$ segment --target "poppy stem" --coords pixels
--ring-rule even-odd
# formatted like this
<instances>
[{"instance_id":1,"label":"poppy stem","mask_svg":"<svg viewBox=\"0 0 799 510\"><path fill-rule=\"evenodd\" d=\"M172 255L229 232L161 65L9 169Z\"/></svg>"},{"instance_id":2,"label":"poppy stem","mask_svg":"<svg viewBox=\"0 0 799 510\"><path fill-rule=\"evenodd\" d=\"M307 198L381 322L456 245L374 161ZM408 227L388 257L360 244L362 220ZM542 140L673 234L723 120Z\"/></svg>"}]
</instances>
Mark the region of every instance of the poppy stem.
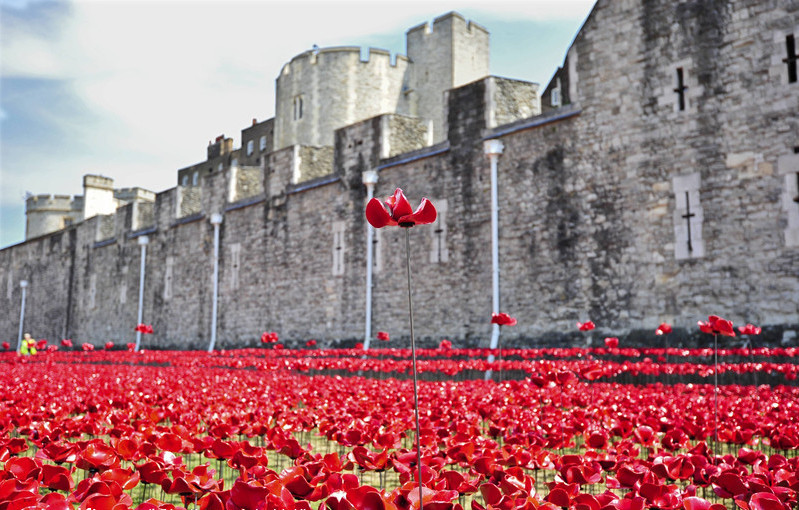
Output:
<instances>
[{"instance_id":1,"label":"poppy stem","mask_svg":"<svg viewBox=\"0 0 799 510\"><path fill-rule=\"evenodd\" d=\"M411 283L410 254L409 227L405 227L405 231L406 259L408 290L410 332L412 356L413 384L415 421L416 431L416 443L419 491L419 510L423 509L422 476L422 467L420 437L419 407L418 402L417 377L417 368L415 342L413 322L412 289Z\"/></svg>"},{"instance_id":2,"label":"poppy stem","mask_svg":"<svg viewBox=\"0 0 799 510\"><path fill-rule=\"evenodd\" d=\"M719 391L718 386L718 351L717 334L714 334L714 361L715 365L714 374L714 394L715 416L714 446L714 450L718 450L718 429L719 425L718 404L718 395ZM713 452L717 455L718 455L718 452Z\"/></svg>"}]
</instances>

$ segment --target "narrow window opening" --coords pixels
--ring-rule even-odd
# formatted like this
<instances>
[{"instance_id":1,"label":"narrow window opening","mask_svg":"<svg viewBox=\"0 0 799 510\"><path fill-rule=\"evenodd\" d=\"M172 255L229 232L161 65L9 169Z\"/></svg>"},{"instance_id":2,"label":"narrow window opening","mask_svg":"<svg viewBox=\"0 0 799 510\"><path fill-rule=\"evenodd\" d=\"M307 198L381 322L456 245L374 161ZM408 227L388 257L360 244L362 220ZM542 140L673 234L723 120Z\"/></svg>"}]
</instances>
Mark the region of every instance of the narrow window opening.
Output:
<instances>
[{"instance_id":1,"label":"narrow window opening","mask_svg":"<svg viewBox=\"0 0 799 510\"><path fill-rule=\"evenodd\" d=\"M798 173L797 171L796 176L797 194L793 199L794 202L799 203L799 171Z\"/></svg>"},{"instance_id":2,"label":"narrow window opening","mask_svg":"<svg viewBox=\"0 0 799 510\"><path fill-rule=\"evenodd\" d=\"M344 251L345 253L344 238L345 226L344 222L334 222L333 227L333 265L332 272L334 276L344 275Z\"/></svg>"},{"instance_id":3,"label":"narrow window opening","mask_svg":"<svg viewBox=\"0 0 799 510\"><path fill-rule=\"evenodd\" d=\"M560 106L560 91L557 87L551 91L551 106L555 107Z\"/></svg>"},{"instance_id":4,"label":"narrow window opening","mask_svg":"<svg viewBox=\"0 0 799 510\"><path fill-rule=\"evenodd\" d=\"M300 120L303 116L303 101L302 96L296 96L294 99L294 120Z\"/></svg>"},{"instance_id":5,"label":"narrow window opening","mask_svg":"<svg viewBox=\"0 0 799 510\"><path fill-rule=\"evenodd\" d=\"M255 141L251 140L247 142L247 156L251 156L254 152L254 142Z\"/></svg>"},{"instance_id":6,"label":"narrow window opening","mask_svg":"<svg viewBox=\"0 0 799 510\"><path fill-rule=\"evenodd\" d=\"M786 35L786 49L787 57L782 61L787 64L788 70L788 82L793 83L797 82L797 60L799 57L796 52L794 34Z\"/></svg>"},{"instance_id":7,"label":"narrow window opening","mask_svg":"<svg viewBox=\"0 0 799 510\"><path fill-rule=\"evenodd\" d=\"M677 85L674 90L678 95L678 107L679 111L685 111L685 91L688 87L684 83L684 73L682 67L678 67L676 70L676 75Z\"/></svg>"}]
</instances>

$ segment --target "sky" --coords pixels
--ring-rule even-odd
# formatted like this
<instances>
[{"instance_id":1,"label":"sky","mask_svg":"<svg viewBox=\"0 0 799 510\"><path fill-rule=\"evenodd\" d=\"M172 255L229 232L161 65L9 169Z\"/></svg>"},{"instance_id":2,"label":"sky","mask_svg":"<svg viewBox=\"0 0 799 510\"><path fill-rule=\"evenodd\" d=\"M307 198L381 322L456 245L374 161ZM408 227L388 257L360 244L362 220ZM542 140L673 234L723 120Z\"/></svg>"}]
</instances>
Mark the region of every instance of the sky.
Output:
<instances>
[{"instance_id":1,"label":"sky","mask_svg":"<svg viewBox=\"0 0 799 510\"><path fill-rule=\"evenodd\" d=\"M313 47L346 46L374 47L405 55L405 31L452 10L488 29L491 35L490 74L540 83L542 92L590 11L594 0L439 1L431 0L349 2L331 1L112 0L68 1L0 0L0 248L24 241L24 198L27 193L81 195L83 174L98 174L113 178L116 188L137 186L157 192L176 186L178 169L205 160L207 142L224 133L240 146L240 129L274 116L274 82L282 66L296 55Z\"/></svg>"}]
</instances>

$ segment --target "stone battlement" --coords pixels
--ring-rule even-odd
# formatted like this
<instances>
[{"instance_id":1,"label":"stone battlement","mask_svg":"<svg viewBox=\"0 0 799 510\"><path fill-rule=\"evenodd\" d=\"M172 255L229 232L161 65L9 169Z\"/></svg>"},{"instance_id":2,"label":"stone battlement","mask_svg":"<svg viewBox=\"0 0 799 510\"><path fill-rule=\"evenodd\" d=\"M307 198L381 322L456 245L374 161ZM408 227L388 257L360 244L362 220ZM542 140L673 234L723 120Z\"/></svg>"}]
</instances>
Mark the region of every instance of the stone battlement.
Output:
<instances>
[{"instance_id":1,"label":"stone battlement","mask_svg":"<svg viewBox=\"0 0 799 510\"><path fill-rule=\"evenodd\" d=\"M416 37L433 34L440 30L448 29L456 24L461 28L463 32L470 33L480 32L487 35L489 33L486 28L470 20L467 20L462 16L456 12L451 12L435 18L431 26L428 22L424 22L409 29L405 34L409 37Z\"/></svg>"},{"instance_id":2,"label":"stone battlement","mask_svg":"<svg viewBox=\"0 0 799 510\"><path fill-rule=\"evenodd\" d=\"M406 55L398 54L393 54L389 51L384 49L371 47L364 48L357 46L339 46L333 47L321 48L317 50L308 50L293 57L290 62L286 63L281 70L281 75L286 75L296 71L298 67L335 64L342 58L356 57L361 64L368 64L395 67L399 64L406 64L410 61Z\"/></svg>"},{"instance_id":3,"label":"stone battlement","mask_svg":"<svg viewBox=\"0 0 799 510\"><path fill-rule=\"evenodd\" d=\"M53 194L38 194L40 195L31 196L26 199L26 214L37 212L49 211L68 212L78 210L82 210L83 204L83 196L79 195L74 196Z\"/></svg>"}]
</instances>

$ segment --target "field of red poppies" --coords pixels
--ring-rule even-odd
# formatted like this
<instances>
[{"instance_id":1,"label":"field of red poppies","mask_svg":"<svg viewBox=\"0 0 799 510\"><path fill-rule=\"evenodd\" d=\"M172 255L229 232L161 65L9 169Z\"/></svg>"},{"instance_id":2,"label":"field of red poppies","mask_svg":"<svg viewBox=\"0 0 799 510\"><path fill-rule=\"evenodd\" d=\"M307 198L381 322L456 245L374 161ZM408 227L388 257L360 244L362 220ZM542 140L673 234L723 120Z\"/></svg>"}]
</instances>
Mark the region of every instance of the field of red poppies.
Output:
<instances>
[{"instance_id":1,"label":"field of red poppies","mask_svg":"<svg viewBox=\"0 0 799 510\"><path fill-rule=\"evenodd\" d=\"M321 350L247 349L209 354L202 352L93 350L44 350L32 357L0 352L0 510L31 508L116 509L137 508L399 510L419 507L410 355L406 349ZM763 510L796 508L799 485L799 399L797 349L720 349L717 375L713 349L625 349L611 342L608 347L589 349L466 350L450 347L417 350L424 509L519 509L639 510L650 508L699 510L729 508ZM719 379L717 400L713 376Z\"/></svg>"}]
</instances>

